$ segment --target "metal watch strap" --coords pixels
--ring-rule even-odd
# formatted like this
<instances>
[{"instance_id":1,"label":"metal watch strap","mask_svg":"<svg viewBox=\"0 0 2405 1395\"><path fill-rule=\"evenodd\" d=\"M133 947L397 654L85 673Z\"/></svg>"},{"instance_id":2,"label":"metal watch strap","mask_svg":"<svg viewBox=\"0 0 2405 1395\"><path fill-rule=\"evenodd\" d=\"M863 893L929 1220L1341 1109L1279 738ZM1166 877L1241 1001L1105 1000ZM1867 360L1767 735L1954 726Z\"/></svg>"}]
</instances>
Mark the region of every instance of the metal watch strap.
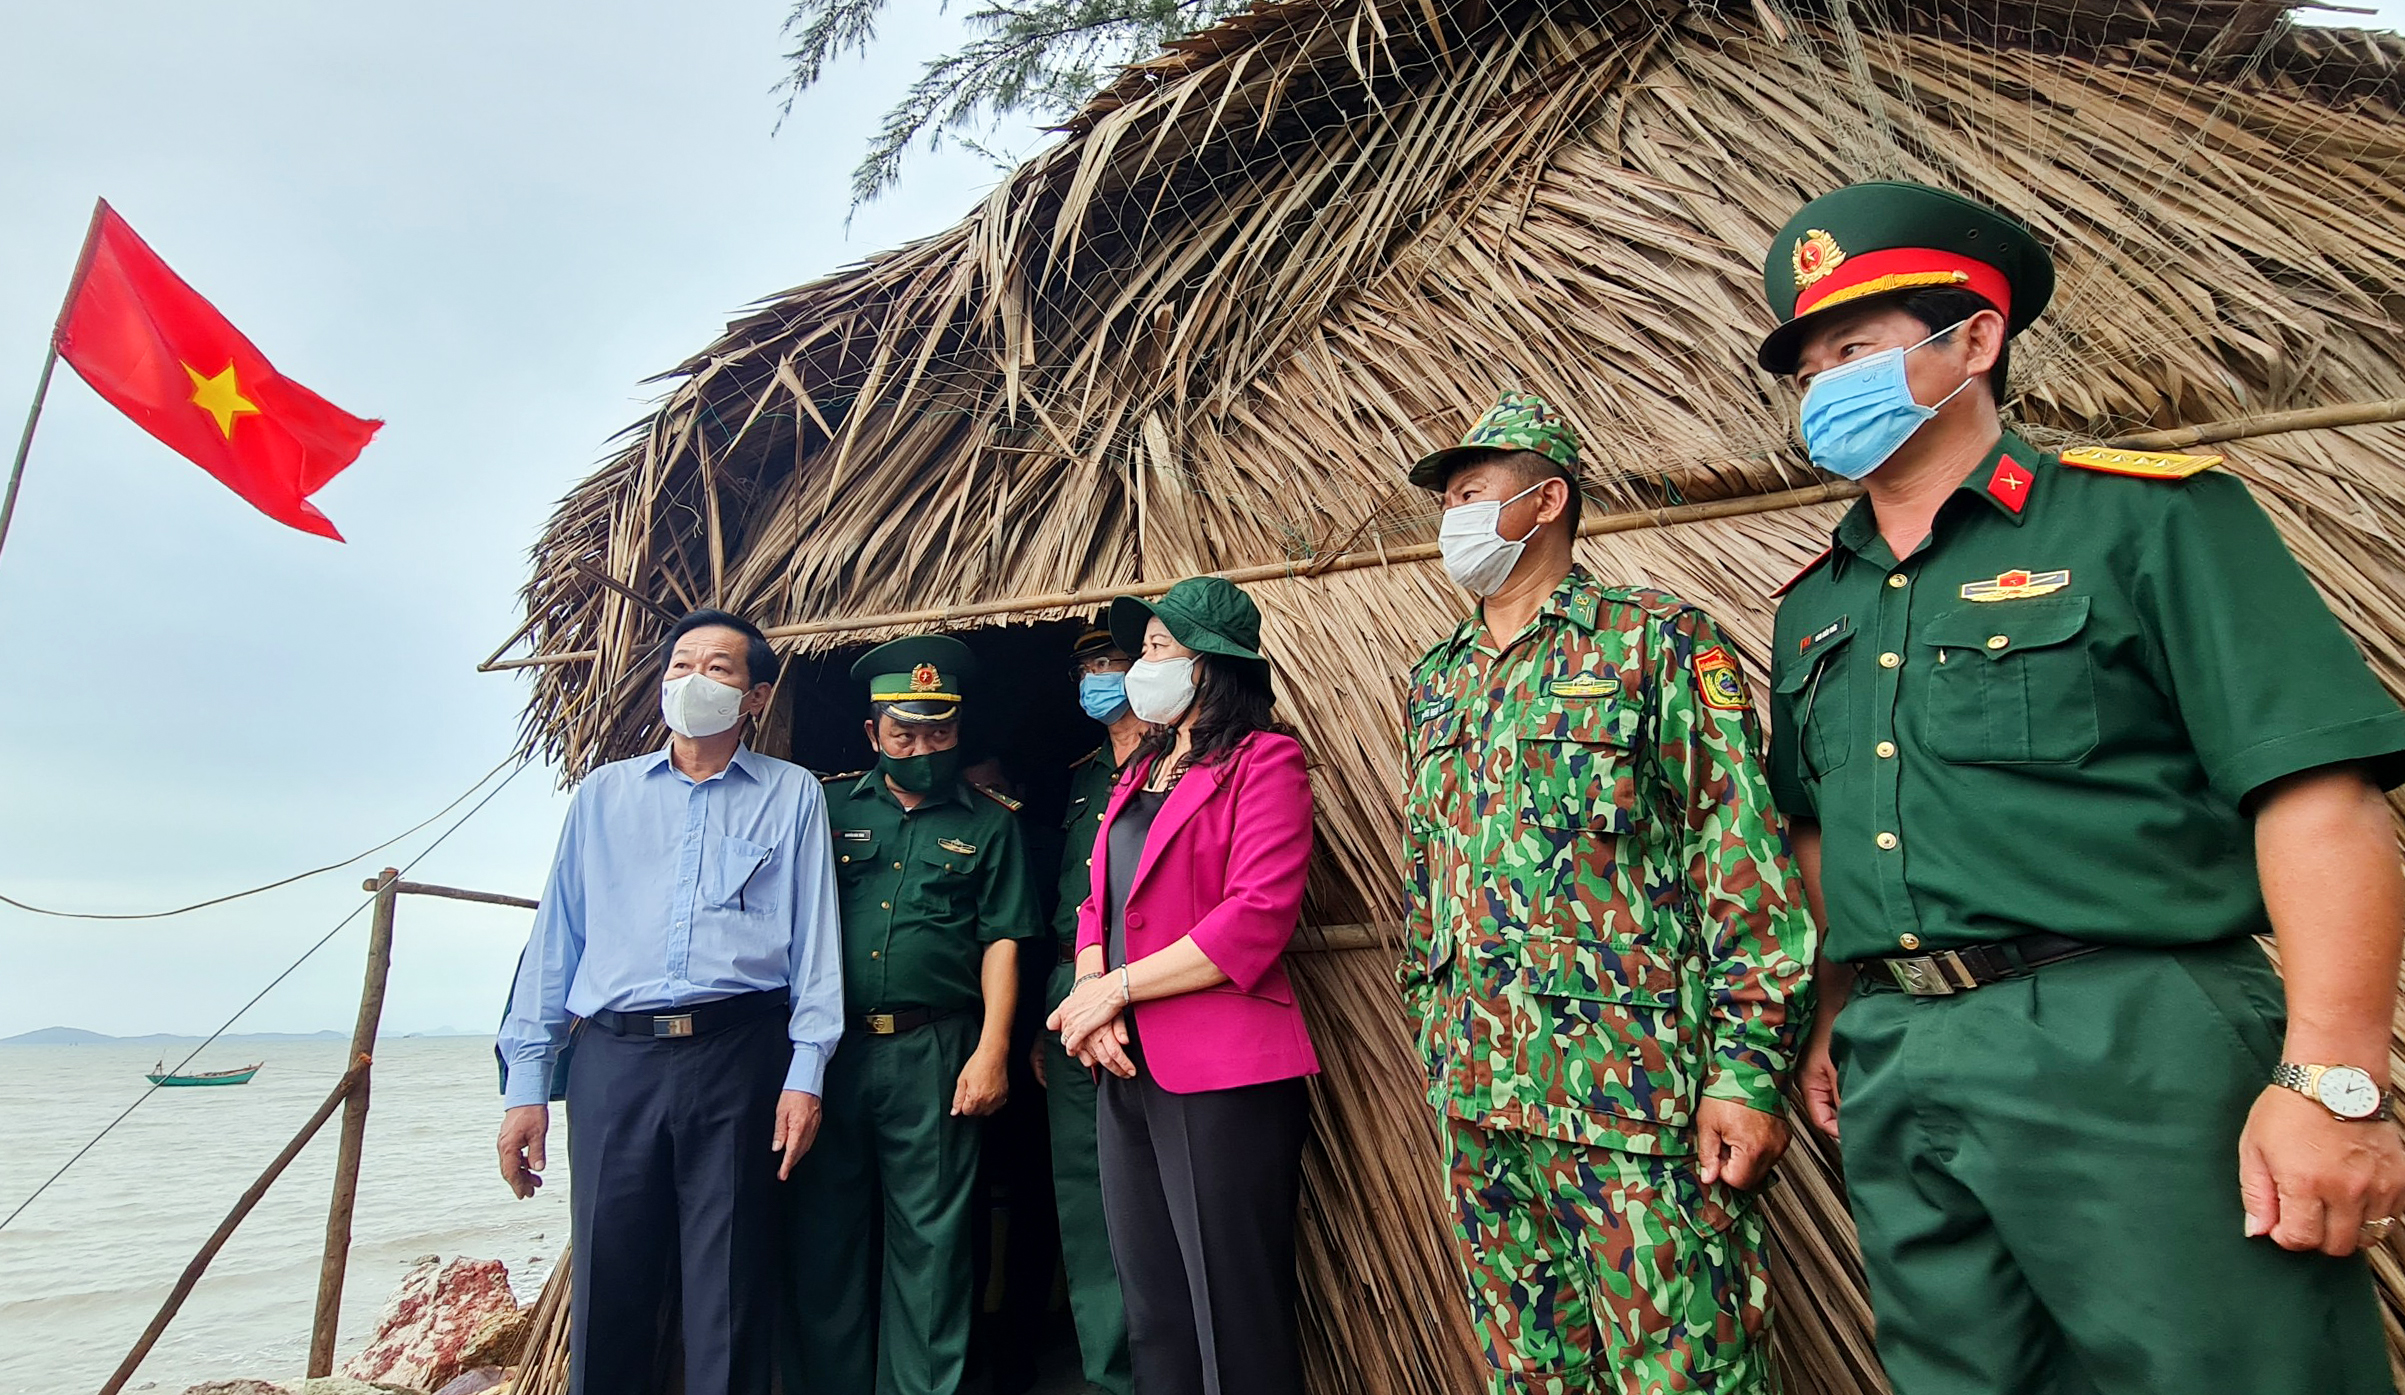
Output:
<instances>
[{"instance_id":1,"label":"metal watch strap","mask_svg":"<svg viewBox=\"0 0 2405 1395\"><path fill-rule=\"evenodd\" d=\"M2270 1084L2295 1091L2328 1111L2317 1093L2318 1080L2330 1068L2323 1065L2300 1064L2283 1061L2275 1066L2270 1078ZM2331 1111L2333 1117L2346 1122L2386 1121L2393 1118L2395 1098L2390 1090L2382 1088L2379 1093L2379 1103L2372 1113L2360 1119L2348 1119Z\"/></svg>"}]
</instances>

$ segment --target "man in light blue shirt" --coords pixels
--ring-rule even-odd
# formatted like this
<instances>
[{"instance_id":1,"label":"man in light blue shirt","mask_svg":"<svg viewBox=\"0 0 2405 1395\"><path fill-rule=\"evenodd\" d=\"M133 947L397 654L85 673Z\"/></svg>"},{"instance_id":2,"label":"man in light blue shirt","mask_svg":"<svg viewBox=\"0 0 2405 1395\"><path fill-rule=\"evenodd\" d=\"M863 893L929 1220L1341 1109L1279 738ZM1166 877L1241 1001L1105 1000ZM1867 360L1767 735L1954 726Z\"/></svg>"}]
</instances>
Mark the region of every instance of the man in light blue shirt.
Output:
<instances>
[{"instance_id":1,"label":"man in light blue shirt","mask_svg":"<svg viewBox=\"0 0 2405 1395\"><path fill-rule=\"evenodd\" d=\"M499 1148L503 1177L522 1199L542 1183L551 1073L572 1032L578 1044L567 1079L572 1232L571 1395L645 1395L664 1383L661 1320L672 1283L679 1284L688 1395L767 1395L777 1295L778 1184L809 1149L818 1131L823 1076L842 1029L841 932L821 784L803 768L748 750L742 737L767 707L778 662L758 628L725 612L701 609L682 618L668 636L660 701L671 736L664 750L594 769L575 794L499 1039L507 1077Z\"/></svg>"}]
</instances>

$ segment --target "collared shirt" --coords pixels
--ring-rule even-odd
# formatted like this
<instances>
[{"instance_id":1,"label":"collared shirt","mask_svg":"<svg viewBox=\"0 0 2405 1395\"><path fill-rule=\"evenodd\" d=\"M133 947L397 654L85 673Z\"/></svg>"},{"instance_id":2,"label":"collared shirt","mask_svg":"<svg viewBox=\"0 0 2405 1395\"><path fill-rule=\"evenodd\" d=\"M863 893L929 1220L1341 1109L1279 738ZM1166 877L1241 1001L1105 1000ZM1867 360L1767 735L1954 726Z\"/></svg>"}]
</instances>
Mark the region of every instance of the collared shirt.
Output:
<instances>
[{"instance_id":1,"label":"collared shirt","mask_svg":"<svg viewBox=\"0 0 2405 1395\"><path fill-rule=\"evenodd\" d=\"M1703 1094L1775 1111L1802 1021L1815 937L1768 792L1754 719L1734 657L1706 615L1659 591L1605 587L1575 566L1524 631L1499 647L1475 615L1415 666L1407 718L1409 852L1403 981L1436 1108L1469 1122L1646 1154L1691 1152L1693 1110Z\"/></svg>"},{"instance_id":2,"label":"collared shirt","mask_svg":"<svg viewBox=\"0 0 2405 1395\"><path fill-rule=\"evenodd\" d=\"M983 946L996 940L1025 938L1040 932L1013 800L963 783L906 811L874 769L831 792L830 811L842 911L845 1007L853 1015L923 1008L944 1012L972 1012L982 1007L981 972Z\"/></svg>"},{"instance_id":3,"label":"collared shirt","mask_svg":"<svg viewBox=\"0 0 2405 1395\"><path fill-rule=\"evenodd\" d=\"M1937 512L1929 538L1900 562L1885 544L1867 498L1840 520L1830 555L1795 582L1778 610L1774 638L1772 780L1783 810L1820 821L1828 954L1846 960L1957 947L2045 931L2107 944L2171 947L2268 932L2245 801L2270 780L2330 763L2368 759L2394 784L2405 721L2239 479L2212 471L2183 480L2135 478L2070 467L2008 433Z\"/></svg>"},{"instance_id":4,"label":"collared shirt","mask_svg":"<svg viewBox=\"0 0 2405 1395\"><path fill-rule=\"evenodd\" d=\"M837 908L824 800L818 780L798 766L739 747L726 769L697 783L677 769L666 750L596 768L581 784L572 802L499 1040L507 1069L506 1106L544 1103L551 1066L575 1019L600 1011L664 1012L754 991L790 989L792 1058L784 1088L816 1093L841 1030Z\"/></svg>"},{"instance_id":5,"label":"collared shirt","mask_svg":"<svg viewBox=\"0 0 2405 1395\"><path fill-rule=\"evenodd\" d=\"M1067 807L1063 819L1063 844L1052 933L1059 945L1075 947L1079 908L1090 896L1095 841L1114 786L1122 769L1113 743L1106 741L1099 749L1078 761L1072 768Z\"/></svg>"}]
</instances>

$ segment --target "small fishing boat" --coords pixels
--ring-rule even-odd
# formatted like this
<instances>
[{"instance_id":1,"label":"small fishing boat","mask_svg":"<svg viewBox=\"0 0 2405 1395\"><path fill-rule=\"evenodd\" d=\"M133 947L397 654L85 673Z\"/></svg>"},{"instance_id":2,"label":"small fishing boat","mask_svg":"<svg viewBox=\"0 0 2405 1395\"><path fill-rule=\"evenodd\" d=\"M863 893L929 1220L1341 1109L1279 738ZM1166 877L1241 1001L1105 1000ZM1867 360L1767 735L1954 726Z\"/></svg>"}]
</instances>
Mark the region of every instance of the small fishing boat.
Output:
<instances>
[{"instance_id":1,"label":"small fishing boat","mask_svg":"<svg viewBox=\"0 0 2405 1395\"><path fill-rule=\"evenodd\" d=\"M263 1062L240 1068L211 1072L172 1073L165 1070L163 1060L146 1077L156 1086L171 1087L226 1086L247 1084L263 1065Z\"/></svg>"}]
</instances>

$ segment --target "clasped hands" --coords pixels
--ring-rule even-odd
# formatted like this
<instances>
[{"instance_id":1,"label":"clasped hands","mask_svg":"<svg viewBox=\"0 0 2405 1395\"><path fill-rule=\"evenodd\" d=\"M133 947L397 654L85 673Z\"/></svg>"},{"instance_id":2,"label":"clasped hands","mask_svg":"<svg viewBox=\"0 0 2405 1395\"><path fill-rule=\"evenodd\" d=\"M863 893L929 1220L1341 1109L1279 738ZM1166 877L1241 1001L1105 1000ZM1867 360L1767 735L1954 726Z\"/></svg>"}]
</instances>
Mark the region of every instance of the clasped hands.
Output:
<instances>
[{"instance_id":1,"label":"clasped hands","mask_svg":"<svg viewBox=\"0 0 2405 1395\"><path fill-rule=\"evenodd\" d=\"M1046 1028L1059 1033L1064 1051L1086 1066L1104 1068L1122 1079L1133 1079L1137 1072L1125 1049L1129 1038L1123 1014L1128 1002L1120 973L1105 973L1083 978L1046 1020Z\"/></svg>"}]
</instances>

